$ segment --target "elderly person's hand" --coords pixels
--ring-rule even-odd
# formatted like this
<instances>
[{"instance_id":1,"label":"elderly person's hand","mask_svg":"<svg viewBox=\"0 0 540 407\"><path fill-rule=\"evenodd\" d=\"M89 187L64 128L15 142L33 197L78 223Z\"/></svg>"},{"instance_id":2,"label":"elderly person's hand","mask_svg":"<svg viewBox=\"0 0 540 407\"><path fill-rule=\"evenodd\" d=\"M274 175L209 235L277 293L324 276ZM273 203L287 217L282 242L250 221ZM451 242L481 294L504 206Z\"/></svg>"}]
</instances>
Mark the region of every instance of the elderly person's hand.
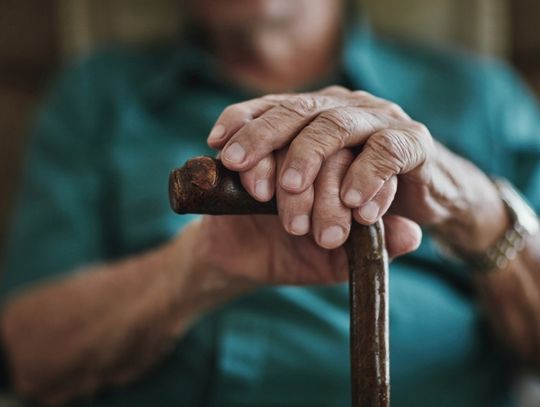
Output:
<instances>
[{"instance_id":1,"label":"elderly person's hand","mask_svg":"<svg viewBox=\"0 0 540 407\"><path fill-rule=\"evenodd\" d=\"M489 246L505 225L504 209L491 182L482 172L467 161L453 154L434 141L427 127L413 120L398 105L361 91L350 91L340 87L330 87L319 92L289 95L271 95L230 106L222 113L208 139L209 145L221 150L221 157L225 166L241 173L243 185L252 196L262 201L269 200L276 193L279 212L284 227L290 234L305 235L311 230L316 241L323 248L339 247L347 238L352 217L362 224L372 224L389 212L406 217L422 225L434 227L451 240L472 239L469 249L480 251ZM417 233L409 221L390 231L396 238ZM484 228L484 221L489 219L493 225Z\"/></svg>"},{"instance_id":2,"label":"elderly person's hand","mask_svg":"<svg viewBox=\"0 0 540 407\"><path fill-rule=\"evenodd\" d=\"M277 217L261 215L243 216L205 216L199 221L194 222L177 240L178 244L171 246L172 258L179 258L171 263L186 261L187 256L198 276L207 276L206 280L223 287L220 291L228 293L265 285L316 285L340 283L348 280L348 270L345 250L341 247L331 250L322 249L310 236L293 236L284 230ZM386 235L386 245L390 257L398 257L415 249L420 244L420 233L409 220L397 216L389 216L384 220L388 231L413 229L412 233L399 236L393 232ZM189 243L189 255L179 248L187 239Z\"/></svg>"}]
</instances>

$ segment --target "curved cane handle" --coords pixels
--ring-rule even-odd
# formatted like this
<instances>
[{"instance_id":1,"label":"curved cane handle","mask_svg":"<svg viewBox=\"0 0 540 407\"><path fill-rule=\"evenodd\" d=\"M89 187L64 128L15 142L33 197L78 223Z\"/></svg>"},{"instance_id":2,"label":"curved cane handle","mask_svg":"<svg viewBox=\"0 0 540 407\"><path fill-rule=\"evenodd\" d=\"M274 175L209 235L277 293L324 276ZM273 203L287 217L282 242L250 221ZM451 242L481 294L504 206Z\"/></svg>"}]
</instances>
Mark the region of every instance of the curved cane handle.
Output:
<instances>
[{"instance_id":1,"label":"curved cane handle","mask_svg":"<svg viewBox=\"0 0 540 407\"><path fill-rule=\"evenodd\" d=\"M350 335L352 402L353 407L389 407L388 276L388 264L384 241L383 223L365 227L354 222L346 246L349 261L350 313ZM247 193L242 186L238 174L225 168L220 161L210 157L196 157L171 173L169 183L169 194L171 206L176 213L183 214L187 213L219 215L256 214L278 214L275 200L265 203L258 202Z\"/></svg>"}]
</instances>

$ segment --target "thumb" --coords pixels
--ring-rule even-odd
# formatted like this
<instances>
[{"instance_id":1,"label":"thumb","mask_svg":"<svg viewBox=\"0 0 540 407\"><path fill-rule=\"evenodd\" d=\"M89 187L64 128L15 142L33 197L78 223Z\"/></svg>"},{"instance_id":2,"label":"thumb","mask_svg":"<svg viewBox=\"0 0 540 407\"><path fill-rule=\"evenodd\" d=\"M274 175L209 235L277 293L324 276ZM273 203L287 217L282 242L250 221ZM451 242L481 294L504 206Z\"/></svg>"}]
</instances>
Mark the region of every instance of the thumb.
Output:
<instances>
[{"instance_id":1,"label":"thumb","mask_svg":"<svg viewBox=\"0 0 540 407\"><path fill-rule=\"evenodd\" d=\"M422 232L420 226L416 223L404 217L395 215L386 215L383 219L385 230L385 237L388 254L391 259L401 256L414 251L419 247L422 239Z\"/></svg>"}]
</instances>

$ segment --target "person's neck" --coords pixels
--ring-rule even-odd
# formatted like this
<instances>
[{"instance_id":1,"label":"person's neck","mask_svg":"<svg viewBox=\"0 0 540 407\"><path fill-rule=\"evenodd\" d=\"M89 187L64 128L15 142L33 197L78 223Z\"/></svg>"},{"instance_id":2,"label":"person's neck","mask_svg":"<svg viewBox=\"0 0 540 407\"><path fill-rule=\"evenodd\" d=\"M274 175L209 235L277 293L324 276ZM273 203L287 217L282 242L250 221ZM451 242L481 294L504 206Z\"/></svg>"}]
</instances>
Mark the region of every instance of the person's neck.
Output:
<instances>
[{"instance_id":1,"label":"person's neck","mask_svg":"<svg viewBox=\"0 0 540 407\"><path fill-rule=\"evenodd\" d=\"M232 62L224 64L225 74L232 82L240 86L261 94L282 93L290 92L309 88L316 84L323 83L332 76L336 69L336 55L333 54L325 58L318 58L310 59L311 63L307 63L302 58L290 61L280 69L273 69L267 66L254 64L250 65L239 65Z\"/></svg>"},{"instance_id":2,"label":"person's neck","mask_svg":"<svg viewBox=\"0 0 540 407\"><path fill-rule=\"evenodd\" d=\"M262 94L291 92L306 89L327 81L333 76L336 71L339 59L339 54L341 50L341 32L314 49L305 52L289 53L285 57L275 56L270 53L245 52L241 55L231 53L227 50L215 50L216 55L222 64L225 76L232 82L255 93Z\"/></svg>"}]
</instances>

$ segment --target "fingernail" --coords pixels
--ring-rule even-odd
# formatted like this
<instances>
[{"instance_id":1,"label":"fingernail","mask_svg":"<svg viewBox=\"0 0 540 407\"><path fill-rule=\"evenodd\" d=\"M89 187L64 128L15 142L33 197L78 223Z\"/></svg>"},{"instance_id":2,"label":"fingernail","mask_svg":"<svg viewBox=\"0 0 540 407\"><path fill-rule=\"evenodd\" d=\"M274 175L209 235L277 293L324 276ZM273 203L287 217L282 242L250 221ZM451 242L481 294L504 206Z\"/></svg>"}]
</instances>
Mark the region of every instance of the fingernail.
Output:
<instances>
[{"instance_id":1,"label":"fingernail","mask_svg":"<svg viewBox=\"0 0 540 407\"><path fill-rule=\"evenodd\" d=\"M228 161L232 162L233 163L241 163L244 159L246 155L246 153L244 149L241 145L237 143L234 143L228 147L225 151L224 154L224 158Z\"/></svg>"},{"instance_id":2,"label":"fingernail","mask_svg":"<svg viewBox=\"0 0 540 407\"><path fill-rule=\"evenodd\" d=\"M262 199L266 199L269 198L270 192L270 186L268 180L260 180L255 183L255 193L258 197Z\"/></svg>"},{"instance_id":3,"label":"fingernail","mask_svg":"<svg viewBox=\"0 0 540 407\"><path fill-rule=\"evenodd\" d=\"M342 242L344 236L344 232L342 228L338 226L332 226L327 228L322 232L321 237L321 244L326 247L334 247Z\"/></svg>"},{"instance_id":4,"label":"fingernail","mask_svg":"<svg viewBox=\"0 0 540 407\"><path fill-rule=\"evenodd\" d=\"M361 205L362 196L360 192L354 189L350 189L345 195L344 198L345 204L350 206L357 207Z\"/></svg>"},{"instance_id":5,"label":"fingernail","mask_svg":"<svg viewBox=\"0 0 540 407\"><path fill-rule=\"evenodd\" d=\"M297 170L290 168L284 172L282 179L282 186L286 188L295 189L297 189L301 187L302 183L302 175Z\"/></svg>"},{"instance_id":6,"label":"fingernail","mask_svg":"<svg viewBox=\"0 0 540 407\"><path fill-rule=\"evenodd\" d=\"M211 131L208 137L208 141L219 141L224 136L226 131L225 127L221 124L217 124Z\"/></svg>"},{"instance_id":7,"label":"fingernail","mask_svg":"<svg viewBox=\"0 0 540 407\"><path fill-rule=\"evenodd\" d=\"M379 213L380 208L378 204L374 201L370 201L363 206L359 209L359 215L365 220L369 222L372 222L376 220Z\"/></svg>"},{"instance_id":8,"label":"fingernail","mask_svg":"<svg viewBox=\"0 0 540 407\"><path fill-rule=\"evenodd\" d=\"M308 215L298 215L293 218L291 222L291 231L293 234L302 235L308 233L310 225L310 219Z\"/></svg>"}]
</instances>

